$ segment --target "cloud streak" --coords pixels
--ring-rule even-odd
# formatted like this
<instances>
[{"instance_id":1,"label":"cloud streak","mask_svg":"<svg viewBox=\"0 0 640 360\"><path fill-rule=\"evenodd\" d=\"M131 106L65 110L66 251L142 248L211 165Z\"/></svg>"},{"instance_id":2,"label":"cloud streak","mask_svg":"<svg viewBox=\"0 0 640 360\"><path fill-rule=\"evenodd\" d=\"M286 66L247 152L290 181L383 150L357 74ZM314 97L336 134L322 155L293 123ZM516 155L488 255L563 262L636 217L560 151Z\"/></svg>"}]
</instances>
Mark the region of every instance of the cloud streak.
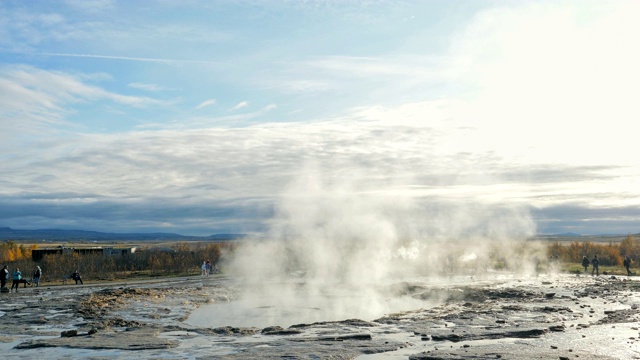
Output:
<instances>
[{"instance_id":1,"label":"cloud streak","mask_svg":"<svg viewBox=\"0 0 640 360\"><path fill-rule=\"evenodd\" d=\"M208 99L210 100L206 100L197 105L195 108L197 110L214 105L217 103L216 99Z\"/></svg>"},{"instance_id":2,"label":"cloud streak","mask_svg":"<svg viewBox=\"0 0 640 360\"><path fill-rule=\"evenodd\" d=\"M245 108L249 106L249 102L247 101L243 101L230 108L229 111L236 111Z\"/></svg>"},{"instance_id":3,"label":"cloud streak","mask_svg":"<svg viewBox=\"0 0 640 360\"><path fill-rule=\"evenodd\" d=\"M131 83L127 85L132 88L139 89L152 92L157 92L171 90L171 89L158 85L154 84L140 83Z\"/></svg>"},{"instance_id":4,"label":"cloud streak","mask_svg":"<svg viewBox=\"0 0 640 360\"><path fill-rule=\"evenodd\" d=\"M80 77L55 71L48 71L27 66L1 66L0 71L0 91L5 95L0 98L0 118L4 120L0 122L1 131L8 139L24 132L49 130L56 126L69 125L68 118L72 112L70 105L86 102L108 101L132 107L144 107L161 104L158 100L146 97L124 95L108 91L97 86L86 84Z\"/></svg>"},{"instance_id":5,"label":"cloud streak","mask_svg":"<svg viewBox=\"0 0 640 360\"><path fill-rule=\"evenodd\" d=\"M111 55L93 54L56 53L23 53L27 55L34 55L52 57L74 57L79 58L100 59L124 61L145 62L173 65L180 64L194 64L217 65L222 64L219 62L203 60L176 59L162 58L155 58L135 57Z\"/></svg>"}]
</instances>

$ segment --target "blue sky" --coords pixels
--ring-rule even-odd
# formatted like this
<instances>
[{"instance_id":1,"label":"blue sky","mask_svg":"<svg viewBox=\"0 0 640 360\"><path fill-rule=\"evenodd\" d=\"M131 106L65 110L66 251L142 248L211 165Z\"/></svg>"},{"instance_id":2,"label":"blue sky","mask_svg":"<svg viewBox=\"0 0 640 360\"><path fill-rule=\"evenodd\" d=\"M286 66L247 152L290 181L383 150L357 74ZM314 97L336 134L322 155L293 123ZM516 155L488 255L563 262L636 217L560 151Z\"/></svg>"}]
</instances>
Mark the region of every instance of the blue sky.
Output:
<instances>
[{"instance_id":1,"label":"blue sky","mask_svg":"<svg viewBox=\"0 0 640 360\"><path fill-rule=\"evenodd\" d=\"M345 219L366 213L384 217L397 234L426 237L576 232L584 234L639 232L640 211L640 161L635 150L640 53L637 2L547 1L525 2L501 1L32 1L1 1L0 11L0 225L26 229L63 228L123 232L157 231L199 235L227 232L269 233L310 213L320 223L338 213Z\"/></svg>"}]
</instances>

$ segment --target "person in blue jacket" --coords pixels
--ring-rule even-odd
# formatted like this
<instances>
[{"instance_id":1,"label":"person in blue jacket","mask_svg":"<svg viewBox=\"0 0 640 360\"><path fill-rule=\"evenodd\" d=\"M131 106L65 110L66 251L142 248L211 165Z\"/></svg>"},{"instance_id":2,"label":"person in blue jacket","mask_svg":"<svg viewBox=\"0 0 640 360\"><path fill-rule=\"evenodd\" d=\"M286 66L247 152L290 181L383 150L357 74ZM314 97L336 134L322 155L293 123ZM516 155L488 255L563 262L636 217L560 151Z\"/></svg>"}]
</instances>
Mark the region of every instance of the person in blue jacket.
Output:
<instances>
[{"instance_id":1,"label":"person in blue jacket","mask_svg":"<svg viewBox=\"0 0 640 360\"><path fill-rule=\"evenodd\" d=\"M16 268L16 269L13 273L13 281L11 289L12 290L13 290L15 286L15 291L18 292L18 290L21 278L22 278L22 274L19 269L20 268Z\"/></svg>"}]
</instances>

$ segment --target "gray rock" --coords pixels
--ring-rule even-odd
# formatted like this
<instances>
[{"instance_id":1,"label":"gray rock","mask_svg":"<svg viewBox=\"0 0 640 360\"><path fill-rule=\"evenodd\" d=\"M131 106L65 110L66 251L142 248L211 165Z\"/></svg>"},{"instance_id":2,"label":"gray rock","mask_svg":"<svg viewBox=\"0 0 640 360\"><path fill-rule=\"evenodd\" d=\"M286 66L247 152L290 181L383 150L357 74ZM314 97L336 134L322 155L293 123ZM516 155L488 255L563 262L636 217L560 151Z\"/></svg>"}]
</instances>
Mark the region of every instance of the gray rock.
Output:
<instances>
[{"instance_id":1,"label":"gray rock","mask_svg":"<svg viewBox=\"0 0 640 360\"><path fill-rule=\"evenodd\" d=\"M74 337L78 335L78 334L77 330L67 330L69 331L65 331L61 332L61 337Z\"/></svg>"}]
</instances>

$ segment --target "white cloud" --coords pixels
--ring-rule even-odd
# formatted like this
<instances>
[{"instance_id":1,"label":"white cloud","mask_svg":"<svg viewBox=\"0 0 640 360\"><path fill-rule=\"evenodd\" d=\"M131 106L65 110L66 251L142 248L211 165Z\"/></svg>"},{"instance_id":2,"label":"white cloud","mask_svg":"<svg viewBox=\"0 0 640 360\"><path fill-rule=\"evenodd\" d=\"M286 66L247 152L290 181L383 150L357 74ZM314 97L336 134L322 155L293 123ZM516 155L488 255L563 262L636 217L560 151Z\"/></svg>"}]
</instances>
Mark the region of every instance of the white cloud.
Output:
<instances>
[{"instance_id":1,"label":"white cloud","mask_svg":"<svg viewBox=\"0 0 640 360\"><path fill-rule=\"evenodd\" d=\"M131 83L127 85L132 88L139 89L152 92L157 92L169 90L170 89L156 84L141 83L137 82L135 83Z\"/></svg>"},{"instance_id":2,"label":"white cloud","mask_svg":"<svg viewBox=\"0 0 640 360\"><path fill-rule=\"evenodd\" d=\"M640 80L640 71L636 65L640 60L640 48L631 45L630 37L640 35L640 26L631 14L639 14L638 2L619 2L610 4L594 3L583 6L572 4L536 3L509 9L501 9L482 12L459 38L452 55L458 60L460 77L476 90L464 111L465 123L480 129L478 140L490 144L495 151L533 161L577 163L584 164L626 163L637 164L623 144L634 142L630 125L640 114L633 95L636 85Z\"/></svg>"},{"instance_id":3,"label":"white cloud","mask_svg":"<svg viewBox=\"0 0 640 360\"><path fill-rule=\"evenodd\" d=\"M42 126L60 125L66 122L66 118L73 110L73 104L85 101L97 101L106 100L128 106L141 107L160 103L152 98L122 95L83 82L83 77L55 71L48 71L27 66L5 65L0 68L0 91L3 95L0 99L0 119L0 131L5 137L10 138L26 131L43 131L48 129Z\"/></svg>"},{"instance_id":4,"label":"white cloud","mask_svg":"<svg viewBox=\"0 0 640 360\"><path fill-rule=\"evenodd\" d=\"M275 104L268 104L261 110L264 112L268 112L276 109L277 107L277 105Z\"/></svg>"},{"instance_id":5,"label":"white cloud","mask_svg":"<svg viewBox=\"0 0 640 360\"><path fill-rule=\"evenodd\" d=\"M410 55L387 57L382 58L334 56L320 58L306 62L306 64L319 70L333 71L354 76L366 77L373 76L404 76L424 78L442 78L444 74L437 71L435 65L439 65L436 58L419 55L409 56Z\"/></svg>"},{"instance_id":6,"label":"white cloud","mask_svg":"<svg viewBox=\"0 0 640 360\"><path fill-rule=\"evenodd\" d=\"M403 125L401 120L393 124L378 122L363 122L359 112L350 118L312 123L292 123L257 125L240 128L204 128L196 130L145 131L105 136L82 136L69 143L43 143L26 151L20 161L7 163L7 171L13 174L10 186L4 186L5 191L16 191L24 186L34 186L45 192L60 192L72 185L75 191L98 194L109 197L148 196L168 196L173 198L208 197L233 198L237 196L268 197L279 194L302 164L313 158L328 179L346 181L357 173L366 174L362 189L416 196L437 196L456 197L479 200L490 199L508 202L510 198L521 200L527 197L527 174L521 175L521 167L489 152L458 153L439 151L440 146L461 134L445 134L441 129ZM389 109L386 115L395 119L406 116L403 109L396 111ZM199 194L201 186L213 186L216 190L209 195ZM35 184L33 174L54 175ZM547 170L529 169L529 174L545 174ZM544 177L534 179L541 183L546 181ZM567 172L568 181L576 180ZM110 177L100 177L107 171Z\"/></svg>"},{"instance_id":7,"label":"white cloud","mask_svg":"<svg viewBox=\"0 0 640 360\"><path fill-rule=\"evenodd\" d=\"M211 106L216 104L216 99L210 99L202 102L195 107L196 110L201 109L206 107Z\"/></svg>"},{"instance_id":8,"label":"white cloud","mask_svg":"<svg viewBox=\"0 0 640 360\"><path fill-rule=\"evenodd\" d=\"M280 91L288 91L296 93L299 92L314 92L327 91L337 87L337 84L332 84L332 82L324 80L297 79L287 80L278 79L271 81L271 85L267 84L266 87L272 88L276 89Z\"/></svg>"},{"instance_id":9,"label":"white cloud","mask_svg":"<svg viewBox=\"0 0 640 360\"><path fill-rule=\"evenodd\" d=\"M438 108L449 104L411 104L397 109L362 109L339 119L307 123L264 124L238 128L207 128L133 132L110 135L87 135L44 141L21 150L20 155L3 162L3 169L10 177L5 177L0 195L23 193L62 194L73 188L74 198L65 195L56 200L58 204L87 204L100 200L124 205L151 201L162 202L165 210L177 208L182 214L189 209L215 207L222 202L244 204L251 199L265 209L286 191L289 196L305 196L299 175L301 165L313 163L316 170L303 174L321 181L324 190L342 199L366 197L370 194L384 203L385 199L404 199L417 203L453 202L459 205L472 203L478 206L552 206L565 201L566 190L571 189L572 200L584 199L585 204L605 192L609 206L621 200L629 207L631 186L621 187L618 192L602 185L617 180L615 168L578 168L569 165L529 166L511 161L509 157L478 149L471 152L443 151L443 144L468 138L471 130L446 128L442 126L416 126L414 117L416 110L430 118L430 123L447 122L447 115ZM246 224L261 224L267 219L254 213L257 218L244 219ZM297 180L298 194L291 193L288 185ZM242 215L229 214L221 217L240 221ZM206 217L193 222L206 226ZM444 228L431 230L443 235ZM102 209L102 217L109 213Z\"/></svg>"},{"instance_id":10,"label":"white cloud","mask_svg":"<svg viewBox=\"0 0 640 360\"><path fill-rule=\"evenodd\" d=\"M216 65L220 65L219 62L204 60L178 59L174 58L163 58L143 57L121 56L116 55L94 54L68 53L59 53L43 52L41 53L26 53L30 55L36 55L56 57L68 57L101 59L118 60L127 61L142 62L159 63L176 65L177 64L193 64Z\"/></svg>"},{"instance_id":11,"label":"white cloud","mask_svg":"<svg viewBox=\"0 0 640 360\"><path fill-rule=\"evenodd\" d=\"M114 8L115 6L114 0L65 0L65 3L69 6L73 8L87 12L102 12L110 10Z\"/></svg>"},{"instance_id":12,"label":"white cloud","mask_svg":"<svg viewBox=\"0 0 640 360\"><path fill-rule=\"evenodd\" d=\"M255 80L256 85L268 89L272 89L289 94L319 93L332 94L341 93L357 98L368 97L373 101L384 101L413 93L420 93L425 89L442 83L455 81L453 72L447 67L449 59L442 56L415 54L404 54L382 55L375 57L321 56L306 60L285 63L286 67L274 76Z\"/></svg>"},{"instance_id":13,"label":"white cloud","mask_svg":"<svg viewBox=\"0 0 640 360\"><path fill-rule=\"evenodd\" d=\"M245 108L249 106L249 102L247 101L243 101L237 104L228 111L236 111Z\"/></svg>"}]
</instances>

